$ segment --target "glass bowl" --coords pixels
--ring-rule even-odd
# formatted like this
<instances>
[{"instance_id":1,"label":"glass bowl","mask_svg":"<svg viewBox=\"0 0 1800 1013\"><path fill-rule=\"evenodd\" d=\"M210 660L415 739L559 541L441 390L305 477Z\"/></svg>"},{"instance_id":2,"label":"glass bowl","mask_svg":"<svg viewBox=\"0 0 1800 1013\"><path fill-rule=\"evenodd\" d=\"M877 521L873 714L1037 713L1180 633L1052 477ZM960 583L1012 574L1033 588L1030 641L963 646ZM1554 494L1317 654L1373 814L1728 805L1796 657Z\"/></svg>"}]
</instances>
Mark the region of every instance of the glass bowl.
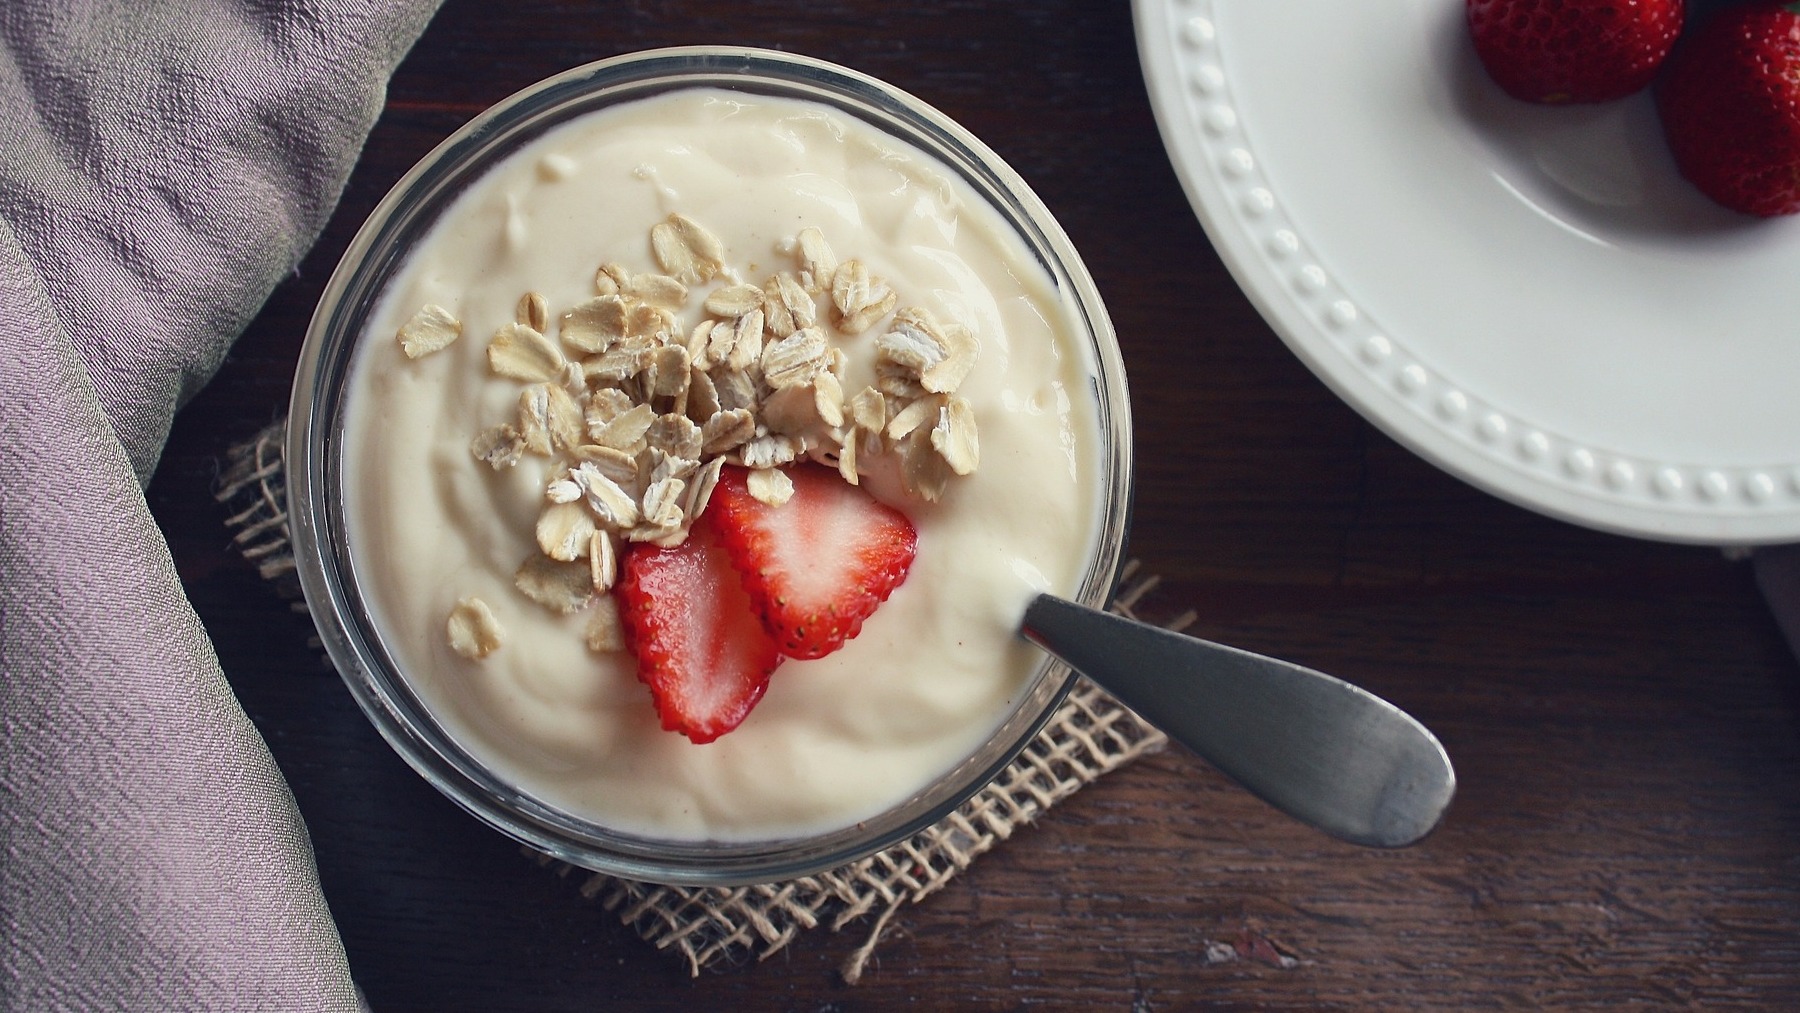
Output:
<instances>
[{"instance_id":1,"label":"glass bowl","mask_svg":"<svg viewBox=\"0 0 1800 1013\"><path fill-rule=\"evenodd\" d=\"M1088 356L1088 390L1101 423L1098 456L1104 482L1098 536L1075 596L1089 605L1104 606L1118 578L1130 503L1131 433L1124 371L1113 331L1095 286L1068 238L1018 174L966 130L912 96L857 72L791 54L726 47L697 47L646 52L593 63L544 80L491 107L442 143L401 179L358 232L327 285L304 342L291 402L286 450L290 520L300 580L325 648L360 706L395 750L437 789L481 819L527 845L572 864L631 879L658 883L725 886L777 881L823 871L879 851L936 823L991 780L1029 743L1061 703L1075 677L1046 656L1005 718L980 747L897 806L842 829L803 837L750 841L670 840L619 831L573 815L510 783L448 733L409 684L371 616L346 529L345 404L354 351L370 314L412 247L460 193L503 159L544 132L584 113L672 91L700 87L811 101L866 123L931 157L973 189L1023 241L1054 286L1075 340Z\"/></svg>"}]
</instances>

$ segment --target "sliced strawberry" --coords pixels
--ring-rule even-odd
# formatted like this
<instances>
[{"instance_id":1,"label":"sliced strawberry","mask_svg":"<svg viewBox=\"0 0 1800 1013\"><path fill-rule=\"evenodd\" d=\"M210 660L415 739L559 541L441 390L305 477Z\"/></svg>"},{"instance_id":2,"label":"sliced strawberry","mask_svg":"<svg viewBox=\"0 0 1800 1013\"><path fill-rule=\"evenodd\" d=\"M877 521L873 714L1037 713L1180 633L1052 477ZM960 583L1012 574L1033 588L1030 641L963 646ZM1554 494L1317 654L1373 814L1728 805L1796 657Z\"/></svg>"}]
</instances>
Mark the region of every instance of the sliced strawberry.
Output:
<instances>
[{"instance_id":1,"label":"sliced strawberry","mask_svg":"<svg viewBox=\"0 0 1800 1013\"><path fill-rule=\"evenodd\" d=\"M648 686L664 729L683 733L696 743L707 743L738 726L764 694L772 671L782 660L775 643L759 621L729 559L704 517L684 543L671 549L639 544L626 555L616 590L627 643L637 660L638 678Z\"/></svg>"},{"instance_id":2,"label":"sliced strawberry","mask_svg":"<svg viewBox=\"0 0 1800 1013\"><path fill-rule=\"evenodd\" d=\"M863 623L904 580L916 553L917 533L906 516L842 480L835 471L815 464L800 464L787 469L795 490L788 502L774 508L749 495L746 470L728 466L719 478L708 511L762 621L787 656L803 659L822 658L859 633Z\"/></svg>"}]
</instances>

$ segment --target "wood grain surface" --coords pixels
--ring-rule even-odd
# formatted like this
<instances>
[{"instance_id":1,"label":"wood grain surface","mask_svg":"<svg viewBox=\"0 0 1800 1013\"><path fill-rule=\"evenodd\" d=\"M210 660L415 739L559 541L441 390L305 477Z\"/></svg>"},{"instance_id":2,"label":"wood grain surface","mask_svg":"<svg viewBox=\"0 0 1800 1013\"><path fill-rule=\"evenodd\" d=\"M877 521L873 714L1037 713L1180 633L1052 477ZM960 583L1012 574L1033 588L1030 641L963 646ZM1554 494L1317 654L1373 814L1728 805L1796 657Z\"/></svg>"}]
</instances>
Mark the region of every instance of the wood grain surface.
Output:
<instances>
[{"instance_id":1,"label":"wood grain surface","mask_svg":"<svg viewBox=\"0 0 1800 1013\"><path fill-rule=\"evenodd\" d=\"M231 680L295 790L354 972L376 1011L660 1009L1183 1009L1800 1008L1800 745L1796 667L1745 566L1714 550L1632 541L1560 524L1487 497L1408 454L1335 399L1274 337L1219 263L1180 190L1150 115L1126 3L1088 0L780 3L767 0L578 3L451 0L393 79L387 106L324 238L245 334L219 376L180 415L150 498ZM1277 816L1186 754L1172 750L1103 779L989 855L944 893L898 914L860 985L844 985L836 969L863 934L811 932L774 958L697 977L427 787L385 746L308 644L310 627L232 554L210 488L221 452L282 413L303 330L323 283L362 217L416 158L481 109L544 75L621 52L694 42L772 46L832 60L889 80L959 119L1014 164L1061 219L1096 277L1119 331L1132 384L1140 475L1131 550L1166 579L1152 609L1198 611L1197 633L1333 671L1395 701L1437 730L1456 762L1462 787L1445 827L1415 849L1376 853L1334 843Z\"/></svg>"}]
</instances>

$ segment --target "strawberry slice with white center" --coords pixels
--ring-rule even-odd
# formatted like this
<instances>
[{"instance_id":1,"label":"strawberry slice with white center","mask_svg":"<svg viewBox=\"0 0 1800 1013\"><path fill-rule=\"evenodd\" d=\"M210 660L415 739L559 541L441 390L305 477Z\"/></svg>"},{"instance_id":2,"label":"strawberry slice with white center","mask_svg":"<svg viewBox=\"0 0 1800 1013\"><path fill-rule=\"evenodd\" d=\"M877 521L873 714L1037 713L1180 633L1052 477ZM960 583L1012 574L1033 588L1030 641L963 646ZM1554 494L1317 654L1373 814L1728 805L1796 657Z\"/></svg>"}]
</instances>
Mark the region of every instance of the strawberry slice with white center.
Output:
<instances>
[{"instance_id":1,"label":"strawberry slice with white center","mask_svg":"<svg viewBox=\"0 0 1800 1013\"><path fill-rule=\"evenodd\" d=\"M905 578L917 551L917 532L906 516L844 481L835 470L807 462L787 469L794 487L791 499L779 506L766 505L749 494L746 470L732 466L723 470L707 511L761 619L785 655L799 659L815 659L834 652L858 634L865 621Z\"/></svg>"},{"instance_id":2,"label":"strawberry slice with white center","mask_svg":"<svg viewBox=\"0 0 1800 1013\"><path fill-rule=\"evenodd\" d=\"M648 686L664 729L680 732L696 743L707 743L737 727L766 692L770 674L782 660L776 644L759 621L726 551L719 545L711 524L704 517L682 544L671 549L639 544L626 555L616 593L627 643L636 658L639 679Z\"/></svg>"}]
</instances>

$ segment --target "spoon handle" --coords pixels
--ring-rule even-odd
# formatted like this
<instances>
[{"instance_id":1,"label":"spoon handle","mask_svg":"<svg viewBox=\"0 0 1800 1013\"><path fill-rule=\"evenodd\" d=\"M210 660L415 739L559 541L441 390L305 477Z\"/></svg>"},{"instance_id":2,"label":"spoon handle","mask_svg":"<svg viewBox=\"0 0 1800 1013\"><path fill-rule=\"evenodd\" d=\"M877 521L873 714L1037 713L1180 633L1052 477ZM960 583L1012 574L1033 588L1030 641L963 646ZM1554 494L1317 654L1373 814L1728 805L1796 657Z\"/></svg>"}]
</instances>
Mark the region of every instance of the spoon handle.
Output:
<instances>
[{"instance_id":1,"label":"spoon handle","mask_svg":"<svg viewBox=\"0 0 1800 1013\"><path fill-rule=\"evenodd\" d=\"M1398 847L1417 842L1438 824L1455 790L1455 773L1441 744L1423 725L1385 700L1337 678L1298 665L1188 636L1042 594L1026 610L1022 635L1099 684L1139 714L1279 810L1343 840L1366 846Z\"/></svg>"}]
</instances>

